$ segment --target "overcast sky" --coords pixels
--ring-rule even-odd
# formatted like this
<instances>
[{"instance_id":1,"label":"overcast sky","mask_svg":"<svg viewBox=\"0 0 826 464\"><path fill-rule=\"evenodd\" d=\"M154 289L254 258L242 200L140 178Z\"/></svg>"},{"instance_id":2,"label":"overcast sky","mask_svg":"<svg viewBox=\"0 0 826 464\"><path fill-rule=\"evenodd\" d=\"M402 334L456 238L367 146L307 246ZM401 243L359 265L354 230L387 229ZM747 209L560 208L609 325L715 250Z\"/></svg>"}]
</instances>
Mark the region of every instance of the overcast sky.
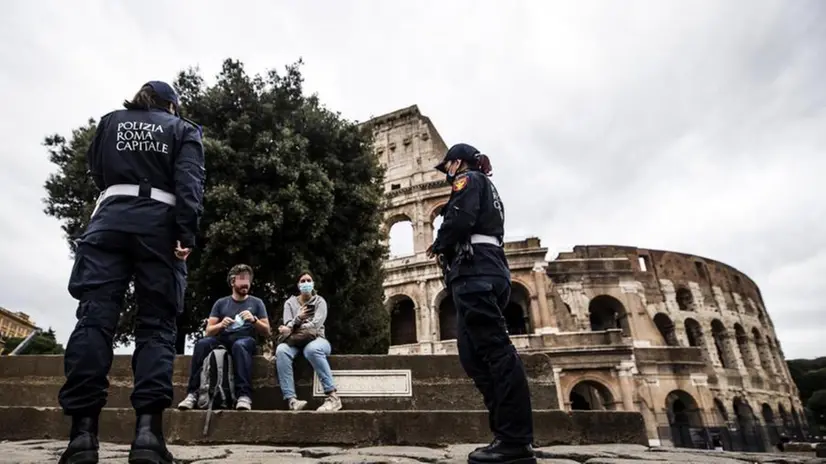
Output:
<instances>
[{"instance_id":1,"label":"overcast sky","mask_svg":"<svg viewBox=\"0 0 826 464\"><path fill-rule=\"evenodd\" d=\"M241 59L251 73L279 68L303 56L307 88L348 118L362 120L414 104L430 117L448 144L468 141L492 156L496 181L508 211L508 233L512 236L539 236L554 256L579 244L620 244L682 251L721 260L747 273L760 285L787 357L826 356L822 342L826 264L826 86L826 1L550 1L525 2L463 1L278 1L44 1L7 3L0 19L0 86L4 108L0 130L0 182L7 194L0 206L0 306L27 312L43 327L53 326L63 342L73 326L76 303L65 290L72 262L58 222L42 213L43 182L53 169L41 144L44 135L56 132L69 136L72 129L115 108L149 79L173 80L179 70L195 64L211 79L226 57Z\"/></svg>"}]
</instances>

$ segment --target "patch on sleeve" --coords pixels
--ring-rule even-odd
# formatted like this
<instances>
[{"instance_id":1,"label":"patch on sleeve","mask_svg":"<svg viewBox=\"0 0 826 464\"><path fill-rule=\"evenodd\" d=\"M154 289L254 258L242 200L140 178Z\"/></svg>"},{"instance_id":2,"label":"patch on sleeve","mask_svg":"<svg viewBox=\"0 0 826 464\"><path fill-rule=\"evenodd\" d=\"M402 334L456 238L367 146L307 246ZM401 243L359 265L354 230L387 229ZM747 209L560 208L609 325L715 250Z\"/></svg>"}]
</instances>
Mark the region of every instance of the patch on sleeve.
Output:
<instances>
[{"instance_id":1,"label":"patch on sleeve","mask_svg":"<svg viewBox=\"0 0 826 464\"><path fill-rule=\"evenodd\" d=\"M469 176L462 176L454 181L452 188L453 191L456 192L463 190L467 185L469 180Z\"/></svg>"}]
</instances>

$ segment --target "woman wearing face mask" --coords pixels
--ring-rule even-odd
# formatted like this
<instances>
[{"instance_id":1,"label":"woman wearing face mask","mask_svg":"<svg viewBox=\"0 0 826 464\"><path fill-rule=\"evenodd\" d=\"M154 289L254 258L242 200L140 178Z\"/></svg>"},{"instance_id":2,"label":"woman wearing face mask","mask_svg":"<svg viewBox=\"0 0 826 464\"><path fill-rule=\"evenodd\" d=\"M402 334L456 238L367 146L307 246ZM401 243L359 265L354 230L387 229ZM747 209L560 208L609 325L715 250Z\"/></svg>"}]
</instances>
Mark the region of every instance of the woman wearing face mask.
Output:
<instances>
[{"instance_id":1,"label":"woman wearing face mask","mask_svg":"<svg viewBox=\"0 0 826 464\"><path fill-rule=\"evenodd\" d=\"M325 339L324 325L327 315L327 302L315 292L313 278L309 272L304 272L299 276L298 283L299 295L290 297L284 304L283 320L287 322L278 329L281 334L289 335L295 330L313 329L317 337L301 348L281 342L276 349L276 366L283 397L287 402L290 410L298 411L306 407L307 401L296 398L293 371L293 362L296 355L301 351L317 374L327 397L317 411L338 411L343 407L337 395L329 363L327 358L331 353L331 344Z\"/></svg>"}]
</instances>

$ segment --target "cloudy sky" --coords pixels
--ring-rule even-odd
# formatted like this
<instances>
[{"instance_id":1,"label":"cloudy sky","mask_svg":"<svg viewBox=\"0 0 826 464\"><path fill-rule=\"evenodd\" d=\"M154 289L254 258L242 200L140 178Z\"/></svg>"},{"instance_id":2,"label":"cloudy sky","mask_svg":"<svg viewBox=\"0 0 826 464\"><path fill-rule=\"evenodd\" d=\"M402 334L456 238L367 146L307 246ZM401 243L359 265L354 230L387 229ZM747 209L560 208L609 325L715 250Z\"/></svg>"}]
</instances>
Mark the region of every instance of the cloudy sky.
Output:
<instances>
[{"instance_id":1,"label":"cloudy sky","mask_svg":"<svg viewBox=\"0 0 826 464\"><path fill-rule=\"evenodd\" d=\"M553 256L578 244L623 244L683 251L722 260L751 275L761 287L787 357L825 356L822 339L826 269L826 156L826 3L816 1L572 1L502 2L470 0L400 2L378 1L163 1L46 0L35 2L8 2L0 20L0 87L5 108L0 126L0 182L7 194L0 208L0 306L29 313L41 326L53 326L63 342L73 326L76 302L65 291L71 264L58 222L42 213L43 182L53 169L40 142L48 133L70 134L70 130L115 108L147 79L171 80L183 67L199 65L207 78L215 75L225 57L241 59L252 73L278 68L303 56L308 90L317 91L328 106L357 121L415 104L432 119L447 142L469 141L492 156L499 189L507 205L510 236L539 236Z\"/></svg>"}]
</instances>

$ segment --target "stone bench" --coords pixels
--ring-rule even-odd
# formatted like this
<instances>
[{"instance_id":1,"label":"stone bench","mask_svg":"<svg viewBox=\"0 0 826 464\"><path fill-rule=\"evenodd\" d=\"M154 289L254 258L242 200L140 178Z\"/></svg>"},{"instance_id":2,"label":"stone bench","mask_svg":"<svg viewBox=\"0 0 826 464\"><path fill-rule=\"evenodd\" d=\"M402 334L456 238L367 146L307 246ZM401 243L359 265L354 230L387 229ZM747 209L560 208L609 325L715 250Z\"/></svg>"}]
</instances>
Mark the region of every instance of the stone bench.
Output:
<instances>
[{"instance_id":1,"label":"stone bench","mask_svg":"<svg viewBox=\"0 0 826 464\"><path fill-rule=\"evenodd\" d=\"M254 411L214 411L208 435L202 435L206 412L167 410L164 428L169 442L179 444L209 444L232 443L325 446L349 445L410 445L435 446L462 443L486 443L491 439L486 412L479 394L460 366L457 355L389 356L343 356L330 357L344 406L343 410L331 413L285 411L273 363L262 357L256 357L253 370ZM64 380L62 356L0 356L0 440L65 439L70 421L57 406L57 393ZM538 446L561 444L648 443L641 413L608 411L562 411L557 409L556 389L548 356L540 354L523 355L530 384L534 409L535 442ZM101 416L101 440L117 443L130 443L133 434L134 414L129 402L132 385L131 356L115 356L110 374L109 401ZM300 357L294 366L299 397L311 400L310 408L319 405L323 395L307 361ZM183 398L191 360L188 355L176 358L173 378L176 402Z\"/></svg>"},{"instance_id":2,"label":"stone bench","mask_svg":"<svg viewBox=\"0 0 826 464\"><path fill-rule=\"evenodd\" d=\"M482 399L472 382L465 374L456 355L422 355L406 356L384 355L341 355L330 357L330 363L345 410L485 410ZM0 357L0 406L57 406L57 393L64 380L62 356L16 356L12 357ZM254 358L253 375L253 408L257 410L286 409L273 362L259 356ZM534 407L538 409L558 409L552 370L547 355L522 355L528 373ZM107 407L129 408L132 385L131 355L117 355L114 359L109 377L110 383ZM311 366L303 357L298 357L293 366L298 397L309 401L308 408L316 408L323 400L323 393ZM178 356L175 362L173 377L175 404L184 397L190 370L191 356Z\"/></svg>"}]
</instances>

